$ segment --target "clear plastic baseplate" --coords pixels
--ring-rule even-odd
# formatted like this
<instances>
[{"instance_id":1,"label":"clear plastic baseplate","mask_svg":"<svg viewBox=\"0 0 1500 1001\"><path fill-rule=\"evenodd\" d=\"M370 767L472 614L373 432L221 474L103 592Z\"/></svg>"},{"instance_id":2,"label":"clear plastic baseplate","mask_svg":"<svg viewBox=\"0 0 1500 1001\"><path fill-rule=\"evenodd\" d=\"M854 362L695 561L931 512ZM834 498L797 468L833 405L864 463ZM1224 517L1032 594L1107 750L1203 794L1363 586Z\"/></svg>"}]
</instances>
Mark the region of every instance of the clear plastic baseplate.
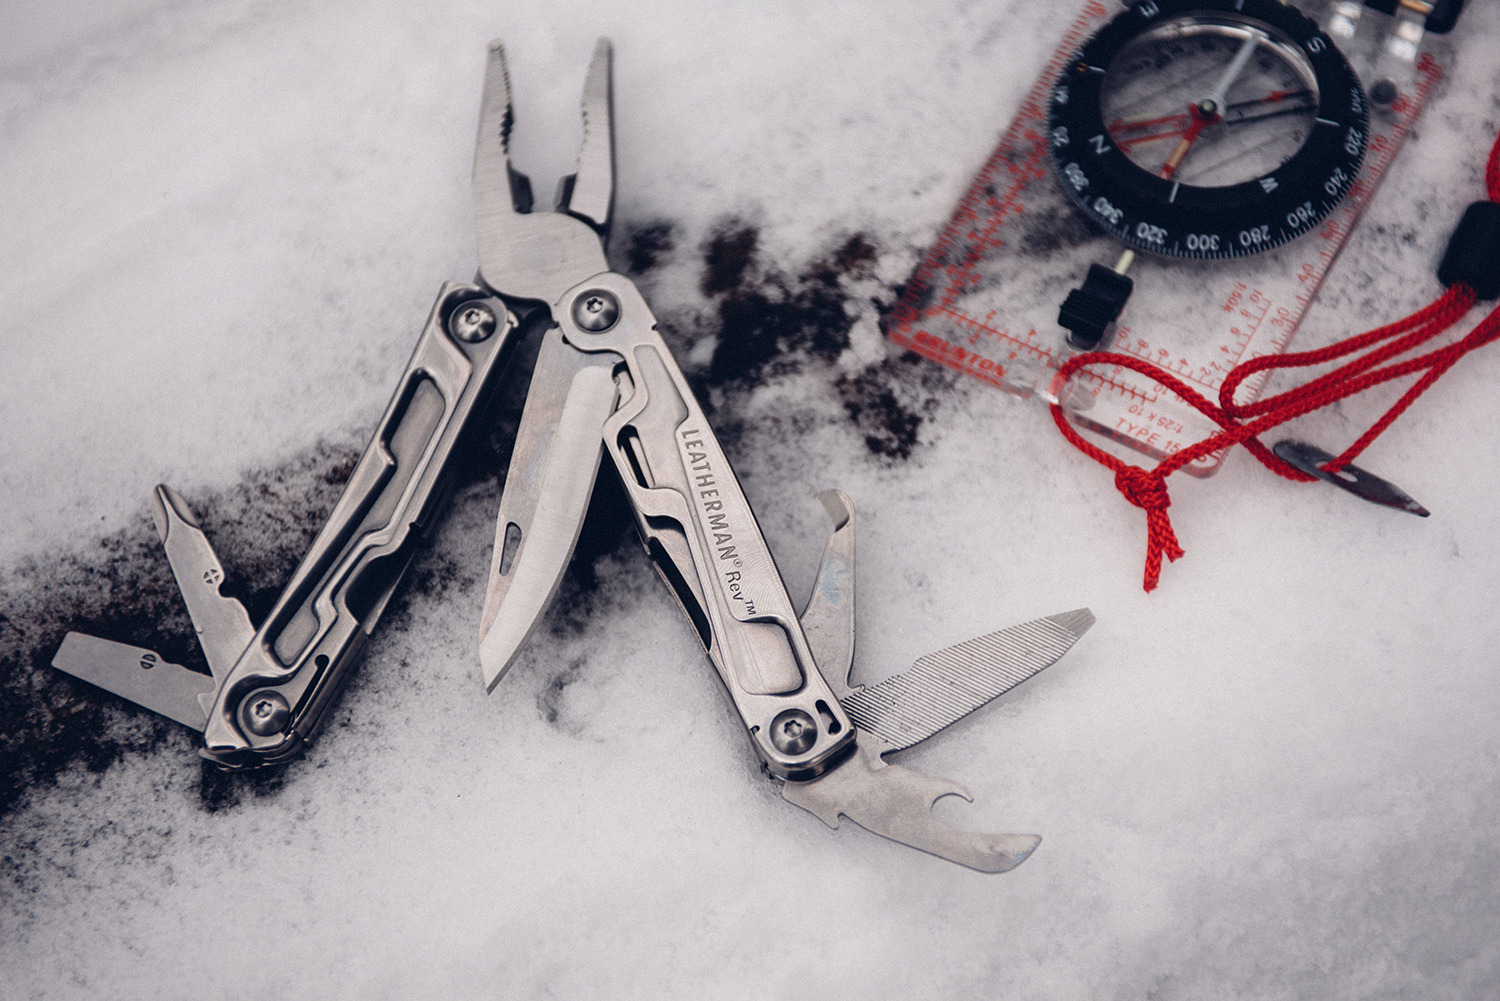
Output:
<instances>
[{"instance_id":1,"label":"clear plastic baseplate","mask_svg":"<svg viewBox=\"0 0 1500 1001\"><path fill-rule=\"evenodd\" d=\"M1112 265L1124 247L1085 221L1060 187L1046 142L1048 101L1055 81L1080 46L1123 7L1088 0L938 238L918 266L886 328L894 343L1021 397L1061 403L1077 427L1160 460L1218 430L1216 425L1157 382L1121 366L1093 365L1074 376L1066 387L1053 387L1055 371L1073 354L1057 321L1060 304L1093 263ZM1446 47L1434 46L1420 54L1411 80L1391 106L1371 108L1369 141L1361 173L1345 199L1318 229L1265 255L1205 262L1138 255L1129 271L1136 288L1103 350L1145 358L1215 400L1226 374L1242 361L1283 352L1449 63ZM1389 19L1371 12L1355 39L1340 46L1366 87ZM1221 450L1185 467L1204 478L1217 471L1225 455ZM1236 395L1241 405L1257 398L1268 374L1246 380ZM1324 24L1323 4L1303 4L1302 12Z\"/></svg>"}]
</instances>

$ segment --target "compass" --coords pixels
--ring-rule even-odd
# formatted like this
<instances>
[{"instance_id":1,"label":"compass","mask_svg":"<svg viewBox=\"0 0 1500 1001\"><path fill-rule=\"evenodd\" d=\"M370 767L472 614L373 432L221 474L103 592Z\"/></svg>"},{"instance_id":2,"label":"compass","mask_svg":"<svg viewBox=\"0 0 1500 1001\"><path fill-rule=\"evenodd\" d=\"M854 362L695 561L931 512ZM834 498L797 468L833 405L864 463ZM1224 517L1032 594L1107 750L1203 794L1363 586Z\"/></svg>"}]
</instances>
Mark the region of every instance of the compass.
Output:
<instances>
[{"instance_id":1,"label":"compass","mask_svg":"<svg viewBox=\"0 0 1500 1001\"><path fill-rule=\"evenodd\" d=\"M1207 259L1238 257L1270 250L1316 227L1342 201L1360 172L1369 128L1366 98L1354 71L1318 24L1278 0L1148 0L1126 9L1096 33L1065 68L1051 94L1048 125L1050 150L1064 190L1088 217L1133 248L1168 257Z\"/></svg>"}]
</instances>

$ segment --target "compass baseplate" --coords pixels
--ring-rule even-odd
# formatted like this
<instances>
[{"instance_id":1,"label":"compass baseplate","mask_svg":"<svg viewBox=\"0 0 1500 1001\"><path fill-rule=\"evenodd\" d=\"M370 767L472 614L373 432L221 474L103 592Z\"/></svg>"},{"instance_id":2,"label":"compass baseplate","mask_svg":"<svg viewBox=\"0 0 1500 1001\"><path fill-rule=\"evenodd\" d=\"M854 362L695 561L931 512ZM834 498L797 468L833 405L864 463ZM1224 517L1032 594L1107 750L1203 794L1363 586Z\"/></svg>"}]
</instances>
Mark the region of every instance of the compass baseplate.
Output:
<instances>
[{"instance_id":1,"label":"compass baseplate","mask_svg":"<svg viewBox=\"0 0 1500 1001\"><path fill-rule=\"evenodd\" d=\"M1075 423L1105 439L1161 459L1211 434L1215 426L1152 380L1122 367L1092 366L1054 395L1050 376L1071 354L1057 321L1059 305L1094 263L1110 263L1119 255L1121 243L1084 219L1060 185L1048 146L1048 108L1054 85L1084 43L1122 8L1089 0L1064 34L1061 43L913 276L886 326L893 343L1017 395L1049 402L1060 397ZM1372 110L1364 166L1345 197L1315 230L1268 253L1222 261L1199 261L1139 256L1130 270L1136 288L1113 334L1099 349L1145 358L1214 399L1228 371L1244 360L1283 352L1437 85L1444 78L1447 50L1440 46L1421 55L1412 84L1390 107ZM1222 451L1186 467L1193 475L1211 476L1223 461ZM1266 375L1245 381L1237 401L1250 402L1261 392ZM1359 72L1370 59L1357 49L1344 53ZM1309 17L1322 14L1317 5L1307 5Z\"/></svg>"}]
</instances>

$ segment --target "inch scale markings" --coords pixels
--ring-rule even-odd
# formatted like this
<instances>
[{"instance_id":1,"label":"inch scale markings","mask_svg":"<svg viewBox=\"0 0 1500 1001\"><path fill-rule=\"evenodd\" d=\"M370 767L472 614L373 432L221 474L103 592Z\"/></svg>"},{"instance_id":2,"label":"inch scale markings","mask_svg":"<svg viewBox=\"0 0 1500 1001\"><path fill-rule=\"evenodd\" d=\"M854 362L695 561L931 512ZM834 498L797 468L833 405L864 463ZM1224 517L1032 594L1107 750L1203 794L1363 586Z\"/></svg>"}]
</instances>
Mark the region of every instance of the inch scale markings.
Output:
<instances>
[{"instance_id":1,"label":"inch scale markings","mask_svg":"<svg viewBox=\"0 0 1500 1001\"><path fill-rule=\"evenodd\" d=\"M1082 221L1050 166L1047 108L1054 86L1082 45L1119 10L1094 0L1088 0L907 285L905 294L887 322L887 335L898 345L1019 396L1043 396L1051 374L1071 353L1056 322L1062 298L1079 284L1091 263L1106 263L1118 255L1119 242ZM1213 400L1230 368L1250 358L1283 352L1445 70L1428 52L1418 62L1415 86L1384 112L1372 115L1363 167L1341 202L1313 231L1269 253L1223 261L1199 261L1139 255L1131 272L1136 290L1120 318L1113 340L1100 348L1148 359L1196 386ZM1079 375L1061 395L1077 424L1158 459L1198 441L1217 427L1149 378L1119 366L1097 366ZM1270 372L1248 379L1238 394L1241 404L1255 399ZM1219 452L1187 468L1197 476L1213 475L1224 458Z\"/></svg>"}]
</instances>

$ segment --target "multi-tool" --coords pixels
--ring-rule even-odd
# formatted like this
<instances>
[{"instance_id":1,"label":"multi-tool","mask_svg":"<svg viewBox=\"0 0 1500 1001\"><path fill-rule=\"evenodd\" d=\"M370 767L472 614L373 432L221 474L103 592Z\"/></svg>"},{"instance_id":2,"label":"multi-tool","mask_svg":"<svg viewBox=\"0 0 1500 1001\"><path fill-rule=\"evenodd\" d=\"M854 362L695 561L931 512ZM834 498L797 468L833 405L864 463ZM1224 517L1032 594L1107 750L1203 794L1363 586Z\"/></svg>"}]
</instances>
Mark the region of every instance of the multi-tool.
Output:
<instances>
[{"instance_id":1,"label":"multi-tool","mask_svg":"<svg viewBox=\"0 0 1500 1001\"><path fill-rule=\"evenodd\" d=\"M476 282L445 284L389 405L333 513L259 629L238 602L219 593L223 569L183 499L164 485L154 492L154 519L213 676L166 662L149 650L70 632L53 665L204 733L204 756L230 769L279 763L297 754L312 737L436 515L458 442L524 331L545 327L505 482L479 639L485 688L492 691L511 666L550 603L573 553L603 456L608 455L625 489L647 552L707 651L767 775L782 783L783 796L837 828L842 816L878 834L982 871L1003 872L1027 858L1040 838L951 830L930 813L937 798L969 795L960 785L885 763L883 756L923 740L1057 661L1094 621L1087 609L1051 616L974 639L920 659L911 670L865 689L847 684L854 653L854 520L850 500L835 490L818 495L833 522L811 599L798 617L758 524L720 445L636 286L605 260L614 181L610 45L600 40L583 91L584 138L576 173L561 181L556 211L532 211L529 179L509 166L510 89L501 45L489 48L473 180L479 250Z\"/></svg>"}]
</instances>

